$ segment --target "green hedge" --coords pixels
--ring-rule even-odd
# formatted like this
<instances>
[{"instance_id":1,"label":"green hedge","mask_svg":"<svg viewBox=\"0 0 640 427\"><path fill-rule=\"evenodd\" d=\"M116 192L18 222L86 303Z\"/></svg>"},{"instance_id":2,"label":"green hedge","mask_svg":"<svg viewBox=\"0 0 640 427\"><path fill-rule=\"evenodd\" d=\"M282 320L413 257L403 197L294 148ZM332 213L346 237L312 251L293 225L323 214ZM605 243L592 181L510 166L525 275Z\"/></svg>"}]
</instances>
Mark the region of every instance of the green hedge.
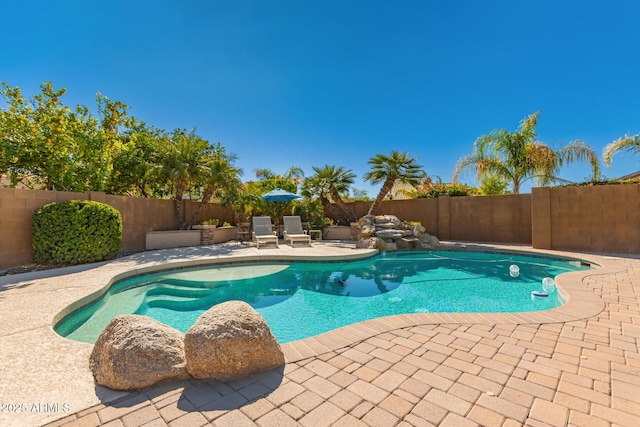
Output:
<instances>
[{"instance_id":1,"label":"green hedge","mask_svg":"<svg viewBox=\"0 0 640 427\"><path fill-rule=\"evenodd\" d=\"M102 203L90 201L71 200L62 202L52 203L44 206L33 213L33 238L34 260L38 263L60 265L80 264L105 260L115 258L120 249L122 238L122 220L119 211L112 207Z\"/></svg>"}]
</instances>

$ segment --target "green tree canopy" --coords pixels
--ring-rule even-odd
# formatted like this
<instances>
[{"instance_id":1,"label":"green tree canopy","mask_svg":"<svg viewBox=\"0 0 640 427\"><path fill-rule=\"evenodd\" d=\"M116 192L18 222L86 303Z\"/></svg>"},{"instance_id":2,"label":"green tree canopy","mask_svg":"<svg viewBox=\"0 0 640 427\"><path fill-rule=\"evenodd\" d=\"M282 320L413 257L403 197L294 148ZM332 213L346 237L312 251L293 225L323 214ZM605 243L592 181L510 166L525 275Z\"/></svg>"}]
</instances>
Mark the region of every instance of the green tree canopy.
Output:
<instances>
[{"instance_id":1,"label":"green tree canopy","mask_svg":"<svg viewBox=\"0 0 640 427\"><path fill-rule=\"evenodd\" d=\"M22 185L28 188L70 191L108 191L112 174L112 161L114 150L125 141L120 129L132 119L127 113L127 105L118 101L112 101L98 93L97 104L98 118L94 117L86 106L78 105L73 109L62 104L62 98L67 89L55 89L50 81L41 85L41 92L30 99L23 98L20 88L12 87L3 82L0 86L0 93L6 102L6 107L0 108L0 174L8 176L11 186Z\"/></svg>"},{"instance_id":2,"label":"green tree canopy","mask_svg":"<svg viewBox=\"0 0 640 427\"><path fill-rule=\"evenodd\" d=\"M265 193L272 190L279 188L293 193L297 193L298 185L304 178L304 172L299 166L291 166L285 173L284 175L278 174L267 168L261 168L254 171L255 175L258 180L258 185Z\"/></svg>"}]
</instances>

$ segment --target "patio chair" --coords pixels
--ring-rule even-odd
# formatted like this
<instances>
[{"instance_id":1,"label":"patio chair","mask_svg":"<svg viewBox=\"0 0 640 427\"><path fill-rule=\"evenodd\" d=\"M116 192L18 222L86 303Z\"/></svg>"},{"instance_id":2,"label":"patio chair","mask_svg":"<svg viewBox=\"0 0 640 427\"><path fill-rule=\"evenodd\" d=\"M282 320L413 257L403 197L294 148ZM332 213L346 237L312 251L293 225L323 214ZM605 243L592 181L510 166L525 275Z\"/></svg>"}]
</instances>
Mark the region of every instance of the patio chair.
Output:
<instances>
[{"instance_id":1,"label":"patio chair","mask_svg":"<svg viewBox=\"0 0 640 427\"><path fill-rule=\"evenodd\" d=\"M271 219L269 216L257 216L252 218L253 225L252 238L253 242L255 242L257 248L259 248L260 244L269 243L274 243L277 248L278 246L278 238L274 231L272 230Z\"/></svg>"},{"instance_id":2,"label":"patio chair","mask_svg":"<svg viewBox=\"0 0 640 427\"><path fill-rule=\"evenodd\" d=\"M311 247L311 236L302 228L302 224L300 216L283 216L284 232L284 236L285 242L288 240L293 248L293 242L297 241L306 242Z\"/></svg>"}]
</instances>

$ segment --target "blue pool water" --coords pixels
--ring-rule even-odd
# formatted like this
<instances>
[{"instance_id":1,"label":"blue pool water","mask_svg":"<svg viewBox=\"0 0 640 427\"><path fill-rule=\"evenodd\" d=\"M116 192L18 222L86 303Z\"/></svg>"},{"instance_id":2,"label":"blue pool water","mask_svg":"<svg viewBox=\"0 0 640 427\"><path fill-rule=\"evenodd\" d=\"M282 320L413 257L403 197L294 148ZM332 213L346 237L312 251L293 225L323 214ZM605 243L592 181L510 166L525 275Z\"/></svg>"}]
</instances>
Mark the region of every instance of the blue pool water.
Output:
<instances>
[{"instance_id":1,"label":"blue pool water","mask_svg":"<svg viewBox=\"0 0 640 427\"><path fill-rule=\"evenodd\" d=\"M556 276L561 273L589 268L576 261L496 253L472 252L427 251L421 252L397 252L378 255L365 260L338 262L288 262L238 263L187 269L171 270L126 279L115 284L98 300L62 320L55 328L59 334L74 340L93 343L112 318L120 314L136 314L147 315L183 332L187 331L200 315L215 304L231 300L246 301L263 316L280 343L301 339L364 320L395 314L439 312L523 312L551 309L564 303L557 291L551 290L548 298L533 298L531 292L542 290L542 279ZM520 273L516 278L511 273L515 264Z\"/></svg>"}]
</instances>

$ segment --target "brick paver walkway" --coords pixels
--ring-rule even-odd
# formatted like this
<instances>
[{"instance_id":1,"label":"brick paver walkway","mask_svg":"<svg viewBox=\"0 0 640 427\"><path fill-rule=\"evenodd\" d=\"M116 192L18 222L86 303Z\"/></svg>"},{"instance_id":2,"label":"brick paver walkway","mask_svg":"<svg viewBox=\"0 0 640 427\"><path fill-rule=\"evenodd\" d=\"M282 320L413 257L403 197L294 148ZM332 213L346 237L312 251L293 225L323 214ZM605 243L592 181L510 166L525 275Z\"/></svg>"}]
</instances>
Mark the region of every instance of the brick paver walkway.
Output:
<instances>
[{"instance_id":1,"label":"brick paver walkway","mask_svg":"<svg viewBox=\"0 0 640 427\"><path fill-rule=\"evenodd\" d=\"M377 335L337 350L287 364L284 368L243 379L224 383L188 382L164 384L129 396L115 403L94 407L51 424L71 426L234 426L471 426L640 426L640 261L632 259L616 261L627 270L614 275L595 275L585 278L585 284L605 301L605 309L595 317L572 322L540 324L441 324L401 328Z\"/></svg>"}]
</instances>

